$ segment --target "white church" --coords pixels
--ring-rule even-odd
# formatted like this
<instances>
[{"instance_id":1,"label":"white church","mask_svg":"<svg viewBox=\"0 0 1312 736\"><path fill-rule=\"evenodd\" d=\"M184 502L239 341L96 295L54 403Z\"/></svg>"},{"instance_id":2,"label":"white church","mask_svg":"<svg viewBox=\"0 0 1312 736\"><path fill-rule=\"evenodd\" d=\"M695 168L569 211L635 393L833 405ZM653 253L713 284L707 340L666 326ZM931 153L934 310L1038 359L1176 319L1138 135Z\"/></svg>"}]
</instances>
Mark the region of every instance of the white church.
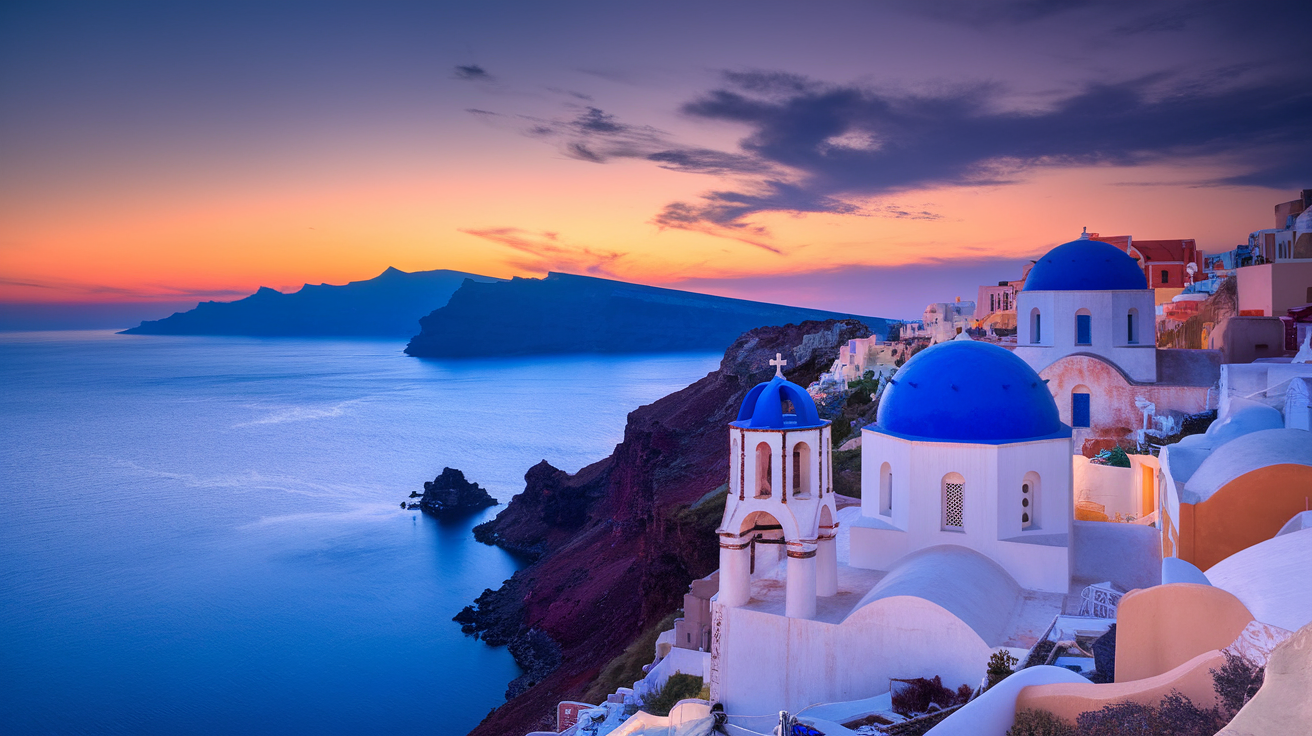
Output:
<instances>
[{"instance_id":1,"label":"white church","mask_svg":"<svg viewBox=\"0 0 1312 736\"><path fill-rule=\"evenodd\" d=\"M719 540L721 560L718 597L712 602L711 697L730 712L753 713L868 697L888 691L889 679L940 675L947 686L977 685L993 647L1029 644L1061 609L1071 581L1071 429L1060 421L1051 393L1031 367L1005 349L965 339L941 343L918 354L903 367L884 394L876 425L865 429L862 444L863 489L862 507L838 513L832 488L829 422L820 419L807 391L778 375L750 391L730 429L731 479ZM843 517L850 517L847 549L840 549L835 532Z\"/></svg>"}]
</instances>

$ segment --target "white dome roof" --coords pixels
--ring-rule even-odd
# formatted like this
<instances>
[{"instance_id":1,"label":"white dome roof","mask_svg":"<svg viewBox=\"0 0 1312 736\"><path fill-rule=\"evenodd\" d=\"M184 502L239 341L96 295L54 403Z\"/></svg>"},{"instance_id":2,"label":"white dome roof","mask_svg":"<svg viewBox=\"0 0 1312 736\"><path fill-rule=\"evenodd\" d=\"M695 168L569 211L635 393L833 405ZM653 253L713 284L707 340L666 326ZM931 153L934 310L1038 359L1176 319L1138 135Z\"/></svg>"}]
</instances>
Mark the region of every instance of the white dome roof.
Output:
<instances>
[{"instance_id":1,"label":"white dome roof","mask_svg":"<svg viewBox=\"0 0 1312 736\"><path fill-rule=\"evenodd\" d=\"M1212 424L1205 433L1206 440L1212 447L1217 447L1241 436L1257 431L1284 427L1284 418L1276 408L1255 402L1242 400L1234 402L1235 409L1223 420Z\"/></svg>"},{"instance_id":2,"label":"white dome roof","mask_svg":"<svg viewBox=\"0 0 1312 736\"><path fill-rule=\"evenodd\" d=\"M1250 472L1273 465L1292 464L1312 467L1312 432L1299 429L1266 429L1245 434L1214 449L1189 478L1180 500L1189 503L1198 503L1207 499L1221 488L1235 479Z\"/></svg>"}]
</instances>

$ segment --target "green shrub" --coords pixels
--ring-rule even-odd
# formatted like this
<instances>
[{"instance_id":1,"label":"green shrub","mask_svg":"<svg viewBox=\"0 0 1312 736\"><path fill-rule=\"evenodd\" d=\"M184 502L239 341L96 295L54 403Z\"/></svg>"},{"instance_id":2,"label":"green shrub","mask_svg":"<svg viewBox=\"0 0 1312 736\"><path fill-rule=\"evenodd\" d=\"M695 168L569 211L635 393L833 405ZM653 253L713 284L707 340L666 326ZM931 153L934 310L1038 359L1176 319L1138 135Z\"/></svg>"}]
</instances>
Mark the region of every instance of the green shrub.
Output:
<instances>
[{"instance_id":1,"label":"green shrub","mask_svg":"<svg viewBox=\"0 0 1312 736\"><path fill-rule=\"evenodd\" d=\"M1264 678L1264 668L1256 666L1243 657L1223 650L1226 662L1220 670L1212 669L1213 687L1224 709L1232 717L1253 697L1263 684Z\"/></svg>"},{"instance_id":2,"label":"green shrub","mask_svg":"<svg viewBox=\"0 0 1312 736\"><path fill-rule=\"evenodd\" d=\"M642 700L642 710L652 715L659 716L668 716L671 709L681 700L698 697L703 690L703 677L676 672L668 678L660 688L646 695Z\"/></svg>"},{"instance_id":3,"label":"green shrub","mask_svg":"<svg viewBox=\"0 0 1312 736\"><path fill-rule=\"evenodd\" d=\"M1094 457L1090 459L1090 463L1093 464L1127 468L1131 467L1131 463L1125 450L1119 446L1101 451Z\"/></svg>"},{"instance_id":4,"label":"green shrub","mask_svg":"<svg viewBox=\"0 0 1312 736\"><path fill-rule=\"evenodd\" d=\"M1204 709L1193 704L1186 696L1174 691L1162 699L1157 706L1126 702L1109 704L1098 710L1080 714L1077 719L1077 728L1081 736L1213 736L1226 725L1227 721L1218 708Z\"/></svg>"},{"instance_id":5,"label":"green shrub","mask_svg":"<svg viewBox=\"0 0 1312 736\"><path fill-rule=\"evenodd\" d=\"M1006 736L1076 736L1077 731L1072 725L1050 712L1041 710L1024 710L1016 713L1014 725L1006 732Z\"/></svg>"},{"instance_id":6,"label":"green shrub","mask_svg":"<svg viewBox=\"0 0 1312 736\"><path fill-rule=\"evenodd\" d=\"M1004 648L992 654L988 663L986 688L992 687L1014 672L1019 660Z\"/></svg>"},{"instance_id":7,"label":"green shrub","mask_svg":"<svg viewBox=\"0 0 1312 736\"><path fill-rule=\"evenodd\" d=\"M831 435L834 447L840 447L852 433L851 428L851 423L840 418L837 418L832 421L831 430Z\"/></svg>"},{"instance_id":8,"label":"green shrub","mask_svg":"<svg viewBox=\"0 0 1312 736\"><path fill-rule=\"evenodd\" d=\"M601 702L619 687L628 687L645 676L644 666L651 663L656 641L660 634L674 627L674 621L680 614L676 612L668 615L663 619L650 626L643 632L621 653L604 666L595 681L589 686L581 700L591 703Z\"/></svg>"},{"instance_id":9,"label":"green shrub","mask_svg":"<svg viewBox=\"0 0 1312 736\"><path fill-rule=\"evenodd\" d=\"M902 684L895 689L891 696L892 708L895 712L908 717L929 712L931 704L943 709L965 703L973 693L969 686L963 685L955 692L942 685L941 677L936 675L933 679L920 678L894 681Z\"/></svg>"}]
</instances>

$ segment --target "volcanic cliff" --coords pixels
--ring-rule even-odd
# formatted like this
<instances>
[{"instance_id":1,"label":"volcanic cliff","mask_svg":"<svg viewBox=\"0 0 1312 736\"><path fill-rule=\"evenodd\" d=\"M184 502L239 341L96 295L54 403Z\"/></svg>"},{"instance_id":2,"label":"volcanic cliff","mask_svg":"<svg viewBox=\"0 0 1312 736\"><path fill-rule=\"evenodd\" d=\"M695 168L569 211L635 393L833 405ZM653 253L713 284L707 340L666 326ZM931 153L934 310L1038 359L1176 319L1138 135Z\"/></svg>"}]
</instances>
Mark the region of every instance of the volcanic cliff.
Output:
<instances>
[{"instance_id":1,"label":"volcanic cliff","mask_svg":"<svg viewBox=\"0 0 1312 736\"><path fill-rule=\"evenodd\" d=\"M733 421L746 391L775 372L767 361L781 352L788 361L787 377L805 386L831 365L844 341L870 335L869 327L855 320L832 320L755 329L741 335L726 352L719 369L688 387L629 413L623 440L611 456L570 475L542 461L526 473L526 488L493 520L475 528L477 539L538 557L495 591L488 590L455 618L491 645L506 645L527 673L510 685L508 702L493 712L471 733L476 736L513 736L544 727L553 728L556 702L580 697L606 665L642 633L679 607L690 583L719 566L715 530L720 520L722 501L690 507L725 484L728 472L728 422Z\"/></svg>"},{"instance_id":2,"label":"volcanic cliff","mask_svg":"<svg viewBox=\"0 0 1312 736\"><path fill-rule=\"evenodd\" d=\"M569 353L639 353L720 350L744 331L760 325L784 324L809 320L856 319L885 336L893 324L885 319L722 297L598 278L551 272L543 279L519 278L490 284L467 280L445 305L420 319L421 332L412 338L405 352L415 357L450 358Z\"/></svg>"},{"instance_id":3,"label":"volcanic cliff","mask_svg":"<svg viewBox=\"0 0 1312 736\"><path fill-rule=\"evenodd\" d=\"M323 337L338 336L411 336L421 317L444 305L463 284L499 281L495 278L448 270L406 272L389 267L377 277L344 285L306 284L296 292L284 293L262 286L252 295L230 302L202 301L194 309L154 321L145 321L121 334L147 335L215 335Z\"/></svg>"}]
</instances>

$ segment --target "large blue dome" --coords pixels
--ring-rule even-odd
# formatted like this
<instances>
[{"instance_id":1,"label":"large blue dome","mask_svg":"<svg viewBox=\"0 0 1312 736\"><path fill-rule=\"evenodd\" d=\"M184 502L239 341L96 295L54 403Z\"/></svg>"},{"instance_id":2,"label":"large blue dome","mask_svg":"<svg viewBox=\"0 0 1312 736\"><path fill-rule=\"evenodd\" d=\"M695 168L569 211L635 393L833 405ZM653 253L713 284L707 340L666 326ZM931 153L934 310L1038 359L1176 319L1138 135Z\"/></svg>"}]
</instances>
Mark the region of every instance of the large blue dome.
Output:
<instances>
[{"instance_id":1,"label":"large blue dome","mask_svg":"<svg viewBox=\"0 0 1312 736\"><path fill-rule=\"evenodd\" d=\"M814 402L805 389L777 375L768 382L759 384L750 390L742 403L736 421L732 422L733 426L751 429L799 429L820 427L828 422L819 418ZM784 401L791 403L792 412L785 413Z\"/></svg>"},{"instance_id":2,"label":"large blue dome","mask_svg":"<svg viewBox=\"0 0 1312 736\"><path fill-rule=\"evenodd\" d=\"M1029 365L1006 349L982 342L954 340L931 347L912 357L896 374L882 396L874 430L910 439L996 444L1037 439L1070 436L1071 430L1060 421L1057 407L1046 384Z\"/></svg>"},{"instance_id":3,"label":"large blue dome","mask_svg":"<svg viewBox=\"0 0 1312 736\"><path fill-rule=\"evenodd\" d=\"M1079 239L1057 246L1040 258L1031 269L1023 287L1023 291L1048 291L1141 290L1149 288L1141 266L1134 258L1113 245L1083 237Z\"/></svg>"}]
</instances>

